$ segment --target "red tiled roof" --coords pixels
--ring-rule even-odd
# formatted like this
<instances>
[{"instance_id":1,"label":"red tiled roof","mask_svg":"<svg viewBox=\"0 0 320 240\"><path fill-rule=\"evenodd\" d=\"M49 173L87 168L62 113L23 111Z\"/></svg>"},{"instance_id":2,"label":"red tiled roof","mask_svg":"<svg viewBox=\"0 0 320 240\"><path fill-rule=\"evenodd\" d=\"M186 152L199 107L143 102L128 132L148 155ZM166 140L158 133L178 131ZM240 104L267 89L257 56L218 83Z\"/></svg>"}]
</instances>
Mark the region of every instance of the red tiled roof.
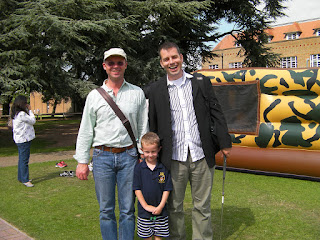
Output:
<instances>
[{"instance_id":1,"label":"red tiled roof","mask_svg":"<svg viewBox=\"0 0 320 240\"><path fill-rule=\"evenodd\" d=\"M301 33L299 38L305 38L314 36L315 29L319 29L320 27L320 19L316 20L307 22L296 22L289 24L280 26L276 26L265 30L269 35L273 37L271 41L271 42L284 41L287 33L292 33L297 32ZM228 35L223 38L213 50L218 50L235 47L234 43L235 39L230 35Z\"/></svg>"},{"instance_id":2,"label":"red tiled roof","mask_svg":"<svg viewBox=\"0 0 320 240\"><path fill-rule=\"evenodd\" d=\"M293 23L293 24L285 26L287 27L283 29L283 33L291 33L300 32L298 33L302 32L298 23L296 22Z\"/></svg>"},{"instance_id":3,"label":"red tiled roof","mask_svg":"<svg viewBox=\"0 0 320 240\"><path fill-rule=\"evenodd\" d=\"M219 50L229 48L236 47L234 46L235 40L233 36L229 34L230 35L227 35L218 43L214 49L215 50Z\"/></svg>"}]
</instances>

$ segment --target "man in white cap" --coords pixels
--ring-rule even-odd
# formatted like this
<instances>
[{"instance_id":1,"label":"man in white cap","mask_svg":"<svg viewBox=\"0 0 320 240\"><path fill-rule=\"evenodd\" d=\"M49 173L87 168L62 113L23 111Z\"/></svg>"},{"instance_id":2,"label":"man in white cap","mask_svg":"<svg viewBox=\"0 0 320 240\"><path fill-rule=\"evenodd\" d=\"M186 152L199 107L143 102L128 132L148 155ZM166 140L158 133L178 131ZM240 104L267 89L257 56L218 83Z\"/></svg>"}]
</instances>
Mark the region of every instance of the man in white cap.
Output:
<instances>
[{"instance_id":1,"label":"man in white cap","mask_svg":"<svg viewBox=\"0 0 320 240\"><path fill-rule=\"evenodd\" d=\"M100 208L100 226L103 239L114 240L118 239L117 228L117 221L115 215L115 190L117 185L119 209L120 210L119 225L119 239L128 240L134 239L135 220L134 213L134 200L132 188L134 169L138 157L138 153L125 127L106 101L97 90L92 90L87 96L77 140L75 158L78 162L76 173L77 177L81 180L87 180L89 172L88 164L90 159L90 148L94 146L93 157L93 173L95 184L96 195ZM104 53L103 63L103 67L109 77L103 83L102 87L112 98L130 122L135 138L139 141L142 136L148 131L148 116L145 96L142 89L125 81L124 74L127 67L127 56L123 49L119 48L112 48Z\"/></svg>"}]
</instances>

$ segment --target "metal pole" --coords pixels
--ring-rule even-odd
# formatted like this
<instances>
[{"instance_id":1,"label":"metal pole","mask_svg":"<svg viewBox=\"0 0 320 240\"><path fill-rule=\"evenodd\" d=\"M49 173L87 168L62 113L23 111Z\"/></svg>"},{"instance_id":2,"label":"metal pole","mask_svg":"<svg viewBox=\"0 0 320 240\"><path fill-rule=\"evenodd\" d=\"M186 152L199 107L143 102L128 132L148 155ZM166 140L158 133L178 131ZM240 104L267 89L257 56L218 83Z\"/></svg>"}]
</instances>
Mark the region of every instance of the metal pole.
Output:
<instances>
[{"instance_id":1,"label":"metal pole","mask_svg":"<svg viewBox=\"0 0 320 240\"><path fill-rule=\"evenodd\" d=\"M227 158L224 154L223 169L223 177L222 192L222 204L221 213L220 228L220 240L222 239L222 234L223 230L222 228L223 224L222 226L223 220L223 214L224 198L224 186L225 182L226 170L226 166Z\"/></svg>"},{"instance_id":2,"label":"metal pole","mask_svg":"<svg viewBox=\"0 0 320 240\"><path fill-rule=\"evenodd\" d=\"M224 68L223 63L223 52L221 55L222 65L222 70Z\"/></svg>"}]
</instances>

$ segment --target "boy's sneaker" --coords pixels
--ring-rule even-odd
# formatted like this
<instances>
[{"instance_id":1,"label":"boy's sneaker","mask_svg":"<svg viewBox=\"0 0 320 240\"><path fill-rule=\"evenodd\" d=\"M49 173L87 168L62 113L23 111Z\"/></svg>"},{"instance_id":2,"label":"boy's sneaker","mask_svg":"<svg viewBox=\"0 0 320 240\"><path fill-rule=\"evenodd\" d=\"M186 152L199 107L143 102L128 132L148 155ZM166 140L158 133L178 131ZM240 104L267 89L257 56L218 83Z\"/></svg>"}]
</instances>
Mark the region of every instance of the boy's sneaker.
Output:
<instances>
[{"instance_id":1,"label":"boy's sneaker","mask_svg":"<svg viewBox=\"0 0 320 240\"><path fill-rule=\"evenodd\" d=\"M74 171L69 171L69 177L75 177L76 175Z\"/></svg>"},{"instance_id":2,"label":"boy's sneaker","mask_svg":"<svg viewBox=\"0 0 320 240\"><path fill-rule=\"evenodd\" d=\"M56 163L55 167L63 168L63 164L62 166L61 162L57 163Z\"/></svg>"},{"instance_id":3,"label":"boy's sneaker","mask_svg":"<svg viewBox=\"0 0 320 240\"><path fill-rule=\"evenodd\" d=\"M62 161L58 163L57 162L56 167L62 168L67 167L67 164L64 163L64 161Z\"/></svg>"},{"instance_id":4,"label":"boy's sneaker","mask_svg":"<svg viewBox=\"0 0 320 240\"><path fill-rule=\"evenodd\" d=\"M74 177L75 176L75 172L73 171L63 171L65 172L58 174L62 177Z\"/></svg>"},{"instance_id":5,"label":"boy's sneaker","mask_svg":"<svg viewBox=\"0 0 320 240\"><path fill-rule=\"evenodd\" d=\"M29 181L30 182L22 183L27 187L34 187L34 185Z\"/></svg>"},{"instance_id":6,"label":"boy's sneaker","mask_svg":"<svg viewBox=\"0 0 320 240\"><path fill-rule=\"evenodd\" d=\"M88 165L89 171L93 171L93 163L91 161Z\"/></svg>"},{"instance_id":7,"label":"boy's sneaker","mask_svg":"<svg viewBox=\"0 0 320 240\"><path fill-rule=\"evenodd\" d=\"M67 167L67 164L63 161L59 162L61 163L63 167Z\"/></svg>"}]
</instances>

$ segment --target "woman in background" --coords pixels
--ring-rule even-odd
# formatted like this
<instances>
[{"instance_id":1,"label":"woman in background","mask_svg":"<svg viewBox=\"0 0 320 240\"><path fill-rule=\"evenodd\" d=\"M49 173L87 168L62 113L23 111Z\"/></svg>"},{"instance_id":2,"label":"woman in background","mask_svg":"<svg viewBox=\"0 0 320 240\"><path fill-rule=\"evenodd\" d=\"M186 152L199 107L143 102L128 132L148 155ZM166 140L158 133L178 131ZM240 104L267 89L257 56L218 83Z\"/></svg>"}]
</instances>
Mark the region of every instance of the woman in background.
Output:
<instances>
[{"instance_id":1,"label":"woman in background","mask_svg":"<svg viewBox=\"0 0 320 240\"><path fill-rule=\"evenodd\" d=\"M27 187L32 187L34 186L29 179L29 166L28 166L30 155L30 150L31 142L35 137L35 133L33 125L35 124L36 120L34 115L30 109L30 105L27 103L27 99L25 96L19 95L15 100L13 104L11 109L11 113L13 132L13 138L18 148L19 155L18 170L18 180L23 183Z\"/></svg>"}]
</instances>

